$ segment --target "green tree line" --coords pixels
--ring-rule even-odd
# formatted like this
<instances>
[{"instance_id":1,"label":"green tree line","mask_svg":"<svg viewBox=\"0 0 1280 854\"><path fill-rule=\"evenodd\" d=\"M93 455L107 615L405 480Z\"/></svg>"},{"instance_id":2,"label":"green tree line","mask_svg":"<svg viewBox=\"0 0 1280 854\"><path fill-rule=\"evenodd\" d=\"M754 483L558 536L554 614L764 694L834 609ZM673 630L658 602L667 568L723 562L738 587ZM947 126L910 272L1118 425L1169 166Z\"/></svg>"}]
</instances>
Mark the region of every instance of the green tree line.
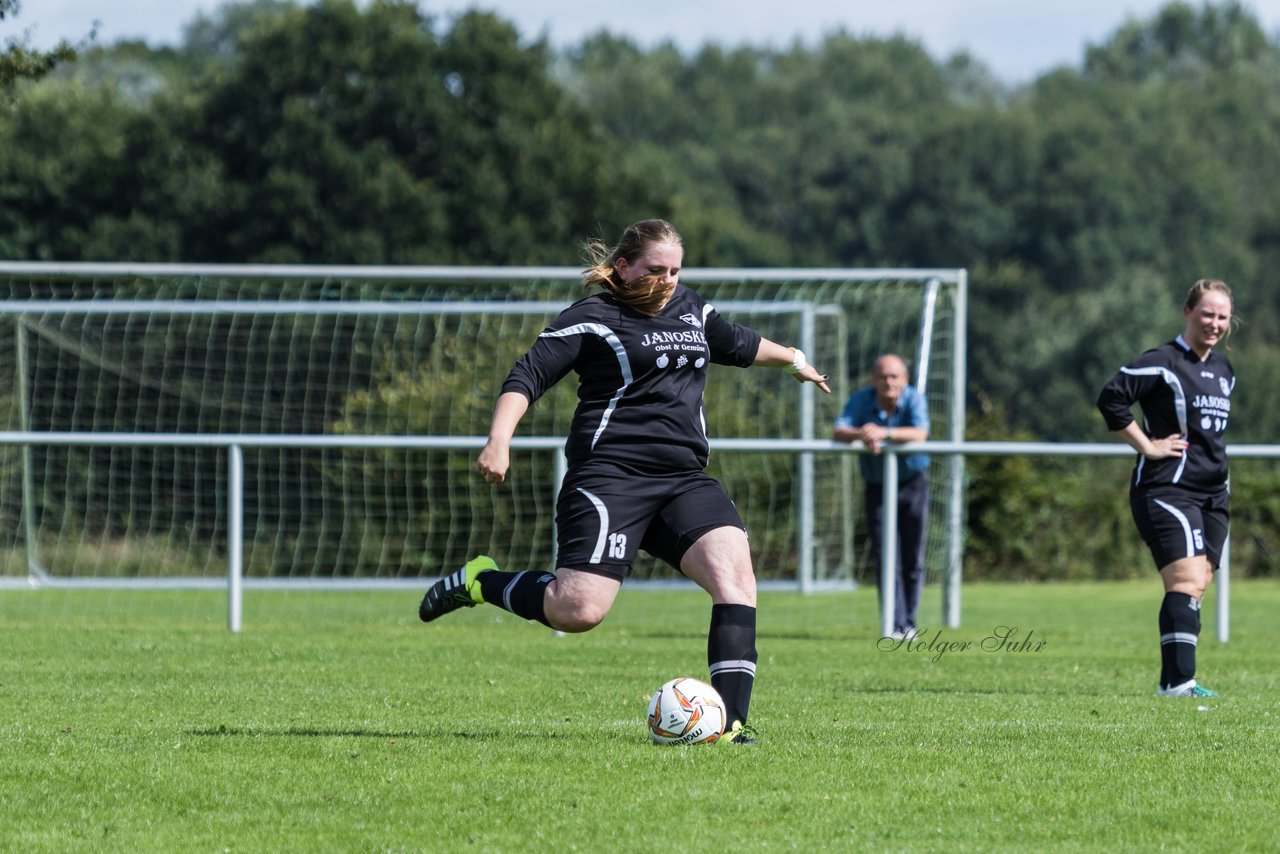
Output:
<instances>
[{"instance_id":1,"label":"green tree line","mask_svg":"<svg viewBox=\"0 0 1280 854\"><path fill-rule=\"evenodd\" d=\"M966 267L970 272L968 386L971 437L1108 441L1092 403L1098 388L1126 359L1180 331L1179 300L1194 279L1211 275L1231 282L1241 323L1227 350L1242 380L1231 440L1270 443L1279 431L1280 409L1264 391L1280 373L1280 290L1267 285L1280 256L1280 45L1240 3L1168 4L1146 19L1133 19L1085 51L1079 62L1012 88L972 55L935 58L910 38L867 38L836 30L814 44L643 48L626 33L601 33L563 50L527 37L498 15L472 11L445 22L402 0L294 2L254 0L195 18L175 48L124 42L43 56L11 48L0 60L0 259L381 264L576 264L580 243L644 216L668 216L686 236L688 266ZM1112 462L1035 463L971 460L970 574L1036 577L1051 568L1031 564L1045 537L1080 576L1146 569L1123 519L1123 472ZM1247 466L1249 503L1237 502L1236 519L1261 535L1243 539L1233 558L1254 573L1274 572L1265 522L1280 512L1274 477L1266 466ZM14 0L0 0L0 24L16 10Z\"/></svg>"}]
</instances>

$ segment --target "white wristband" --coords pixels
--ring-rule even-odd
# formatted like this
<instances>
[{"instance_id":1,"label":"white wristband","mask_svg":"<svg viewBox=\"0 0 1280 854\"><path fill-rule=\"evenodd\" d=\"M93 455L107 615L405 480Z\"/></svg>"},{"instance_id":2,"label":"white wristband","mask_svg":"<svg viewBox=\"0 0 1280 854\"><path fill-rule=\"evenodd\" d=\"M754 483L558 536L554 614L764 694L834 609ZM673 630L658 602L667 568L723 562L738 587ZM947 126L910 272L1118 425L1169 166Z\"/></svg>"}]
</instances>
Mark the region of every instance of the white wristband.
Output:
<instances>
[{"instance_id":1,"label":"white wristband","mask_svg":"<svg viewBox=\"0 0 1280 854\"><path fill-rule=\"evenodd\" d=\"M793 353L792 363L784 368L788 374L797 374L808 365L805 354L799 348L790 348Z\"/></svg>"}]
</instances>

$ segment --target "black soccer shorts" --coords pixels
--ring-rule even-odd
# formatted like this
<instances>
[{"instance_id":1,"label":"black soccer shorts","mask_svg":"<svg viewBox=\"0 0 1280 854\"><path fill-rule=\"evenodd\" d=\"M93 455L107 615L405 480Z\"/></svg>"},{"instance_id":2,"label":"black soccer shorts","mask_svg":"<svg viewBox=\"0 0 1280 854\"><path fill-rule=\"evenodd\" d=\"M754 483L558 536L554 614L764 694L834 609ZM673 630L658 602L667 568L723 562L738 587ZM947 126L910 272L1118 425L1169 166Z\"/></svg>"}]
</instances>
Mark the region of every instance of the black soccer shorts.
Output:
<instances>
[{"instance_id":1,"label":"black soccer shorts","mask_svg":"<svg viewBox=\"0 0 1280 854\"><path fill-rule=\"evenodd\" d=\"M1132 492L1130 496L1131 511L1140 535L1150 550L1157 570L1176 560L1201 555L1206 556L1213 568L1218 568L1229 525L1229 496L1226 490L1209 494L1166 486Z\"/></svg>"},{"instance_id":2,"label":"black soccer shorts","mask_svg":"<svg viewBox=\"0 0 1280 854\"><path fill-rule=\"evenodd\" d=\"M619 579L626 577L640 548L679 569L682 556L703 535L712 529L729 526L745 529L743 521L720 483L702 471L648 476L610 463L591 461L566 475L557 503L558 566L583 570Z\"/></svg>"}]
</instances>

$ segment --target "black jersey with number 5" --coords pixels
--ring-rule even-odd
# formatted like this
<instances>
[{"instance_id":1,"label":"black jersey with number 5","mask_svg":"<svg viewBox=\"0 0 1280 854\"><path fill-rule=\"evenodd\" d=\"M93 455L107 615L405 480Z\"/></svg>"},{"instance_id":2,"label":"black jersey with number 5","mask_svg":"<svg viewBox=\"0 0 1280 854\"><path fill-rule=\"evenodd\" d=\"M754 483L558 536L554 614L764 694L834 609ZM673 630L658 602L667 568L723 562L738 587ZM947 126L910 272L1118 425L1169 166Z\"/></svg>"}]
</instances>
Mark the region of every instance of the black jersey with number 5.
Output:
<instances>
[{"instance_id":1,"label":"black jersey with number 5","mask_svg":"<svg viewBox=\"0 0 1280 854\"><path fill-rule=\"evenodd\" d=\"M1189 444L1182 456L1150 461L1139 454L1132 483L1134 488L1170 485L1215 492L1226 487L1228 476L1227 454L1224 433L1228 423L1235 380L1229 360L1215 350L1202 362L1181 337L1146 352L1118 372L1102 389L1097 404L1109 429L1120 430L1133 421L1132 404L1139 404L1143 414L1143 429L1151 439L1181 434Z\"/></svg>"},{"instance_id":2,"label":"black jersey with number 5","mask_svg":"<svg viewBox=\"0 0 1280 854\"><path fill-rule=\"evenodd\" d=\"M501 392L520 392L534 402L572 369L579 375L578 403L565 449L571 467L591 459L607 459L646 471L686 471L705 468L709 451L703 409L703 395L709 362L747 368L755 360L761 335L720 316L713 306L692 290L679 284L668 303L656 317L642 315L603 292L573 303L546 328L508 375Z\"/></svg>"}]
</instances>

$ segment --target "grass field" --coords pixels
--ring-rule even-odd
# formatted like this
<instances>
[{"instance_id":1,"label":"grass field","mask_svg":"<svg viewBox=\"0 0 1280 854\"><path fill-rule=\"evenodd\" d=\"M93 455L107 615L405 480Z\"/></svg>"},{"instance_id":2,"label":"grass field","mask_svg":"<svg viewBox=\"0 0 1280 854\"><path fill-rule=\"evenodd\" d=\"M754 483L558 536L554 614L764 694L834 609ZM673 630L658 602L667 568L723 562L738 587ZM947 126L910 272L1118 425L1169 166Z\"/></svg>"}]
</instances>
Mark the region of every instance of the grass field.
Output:
<instances>
[{"instance_id":1,"label":"grass field","mask_svg":"<svg viewBox=\"0 0 1280 854\"><path fill-rule=\"evenodd\" d=\"M760 602L759 674L752 719L763 735L758 747L661 748L650 745L642 721L648 692L676 674L705 677L706 599L696 592L625 590L606 623L586 636L561 637L485 606L421 626L413 594L247 593L243 634L227 633L219 595L191 592L1 591L0 601L0 851L495 851L802 850L934 851L1121 850L1273 851L1280 845L1276 781L1280 775L1280 583L1236 582L1230 644L1215 642L1210 593L1200 651L1200 676L1223 696L1201 702L1154 698L1158 584L1142 583L967 586L963 627L928 631L916 649L878 647L873 590L814 597L770 592ZM1001 625L1018 629L1001 651L982 647ZM925 613L938 614L937 590L929 590Z\"/></svg>"}]
</instances>

